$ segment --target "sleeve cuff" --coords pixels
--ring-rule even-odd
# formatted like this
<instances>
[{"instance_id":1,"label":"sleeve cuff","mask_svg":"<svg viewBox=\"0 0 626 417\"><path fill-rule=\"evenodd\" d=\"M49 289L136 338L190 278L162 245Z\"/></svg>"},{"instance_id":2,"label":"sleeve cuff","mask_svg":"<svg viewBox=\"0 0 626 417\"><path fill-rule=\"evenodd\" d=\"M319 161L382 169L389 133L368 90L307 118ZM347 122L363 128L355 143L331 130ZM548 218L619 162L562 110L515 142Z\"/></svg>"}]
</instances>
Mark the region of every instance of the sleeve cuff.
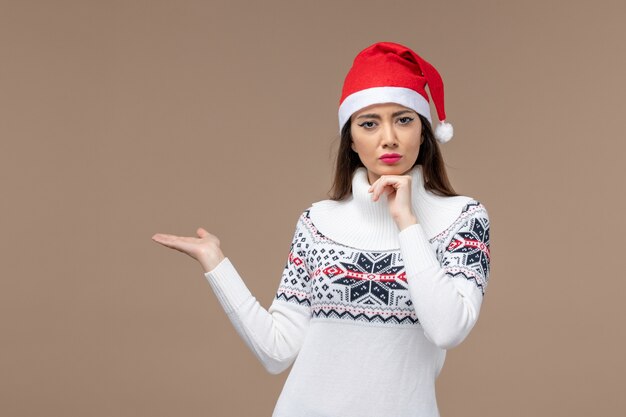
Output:
<instances>
[{"instance_id":1,"label":"sleeve cuff","mask_svg":"<svg viewBox=\"0 0 626 417\"><path fill-rule=\"evenodd\" d=\"M228 257L225 257L215 268L203 274L209 283L218 299L227 313L233 312L248 298L252 295L232 263Z\"/></svg>"},{"instance_id":2,"label":"sleeve cuff","mask_svg":"<svg viewBox=\"0 0 626 417\"><path fill-rule=\"evenodd\" d=\"M420 272L436 266L440 267L435 251L432 247L430 242L421 224L417 223L407 227L401 231L398 236L401 250L404 260L407 272Z\"/></svg>"}]
</instances>

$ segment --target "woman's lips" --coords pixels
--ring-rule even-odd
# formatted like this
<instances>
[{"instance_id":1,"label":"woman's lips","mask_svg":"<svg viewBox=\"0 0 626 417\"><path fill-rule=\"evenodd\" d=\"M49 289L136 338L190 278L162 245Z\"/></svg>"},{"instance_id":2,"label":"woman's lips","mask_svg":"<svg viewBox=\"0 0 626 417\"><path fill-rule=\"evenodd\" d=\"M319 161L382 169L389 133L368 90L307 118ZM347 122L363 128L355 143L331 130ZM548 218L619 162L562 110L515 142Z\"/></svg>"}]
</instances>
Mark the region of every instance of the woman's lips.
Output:
<instances>
[{"instance_id":1,"label":"woman's lips","mask_svg":"<svg viewBox=\"0 0 626 417\"><path fill-rule=\"evenodd\" d=\"M379 159L385 163L390 164L391 164L395 163L401 159L401 156L392 156L394 157L388 156L390 157L382 157Z\"/></svg>"}]
</instances>

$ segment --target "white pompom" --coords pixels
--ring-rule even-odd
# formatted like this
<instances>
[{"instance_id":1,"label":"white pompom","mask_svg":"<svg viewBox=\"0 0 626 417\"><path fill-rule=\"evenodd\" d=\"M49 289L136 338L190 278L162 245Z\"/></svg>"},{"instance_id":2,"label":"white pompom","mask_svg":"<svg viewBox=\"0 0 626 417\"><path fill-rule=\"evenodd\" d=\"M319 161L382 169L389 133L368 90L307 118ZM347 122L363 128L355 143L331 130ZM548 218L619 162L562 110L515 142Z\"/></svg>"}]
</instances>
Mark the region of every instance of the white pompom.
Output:
<instances>
[{"instance_id":1,"label":"white pompom","mask_svg":"<svg viewBox=\"0 0 626 417\"><path fill-rule=\"evenodd\" d=\"M435 137L437 141L443 144L449 141L453 136L453 128L451 124L445 121L441 121L435 130Z\"/></svg>"}]
</instances>

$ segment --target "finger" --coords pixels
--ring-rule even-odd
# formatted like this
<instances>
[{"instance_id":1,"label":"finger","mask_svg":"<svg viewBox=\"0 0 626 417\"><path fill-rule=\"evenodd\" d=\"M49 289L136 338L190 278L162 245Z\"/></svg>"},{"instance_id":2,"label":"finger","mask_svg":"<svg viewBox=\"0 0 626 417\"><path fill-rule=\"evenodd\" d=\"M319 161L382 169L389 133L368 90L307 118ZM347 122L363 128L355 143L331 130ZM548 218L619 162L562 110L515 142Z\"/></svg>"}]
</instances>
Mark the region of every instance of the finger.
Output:
<instances>
[{"instance_id":1,"label":"finger","mask_svg":"<svg viewBox=\"0 0 626 417\"><path fill-rule=\"evenodd\" d=\"M178 239L178 236L166 234L156 234L151 238L155 241L162 244L169 246Z\"/></svg>"},{"instance_id":2,"label":"finger","mask_svg":"<svg viewBox=\"0 0 626 417\"><path fill-rule=\"evenodd\" d=\"M156 234L155 234L152 239L167 246L178 249L182 246L183 243L192 243L198 240L194 237L186 237L167 234Z\"/></svg>"},{"instance_id":3,"label":"finger","mask_svg":"<svg viewBox=\"0 0 626 417\"><path fill-rule=\"evenodd\" d=\"M379 185L383 177L381 176L375 181L371 184L368 190L368 192L372 193L372 197L375 201L376 197L376 193Z\"/></svg>"},{"instance_id":4,"label":"finger","mask_svg":"<svg viewBox=\"0 0 626 417\"><path fill-rule=\"evenodd\" d=\"M383 189L382 193L384 193L388 196L392 195L393 194L397 191L396 184L389 184Z\"/></svg>"},{"instance_id":5,"label":"finger","mask_svg":"<svg viewBox=\"0 0 626 417\"><path fill-rule=\"evenodd\" d=\"M389 195L396 191L396 187L397 181L392 178L382 177L377 180L378 184L374 188L373 194L374 196L374 201L377 201L383 193Z\"/></svg>"},{"instance_id":6,"label":"finger","mask_svg":"<svg viewBox=\"0 0 626 417\"><path fill-rule=\"evenodd\" d=\"M373 183L371 187L372 197L373 201L377 201L379 198L381 190L381 186L384 186L384 177L381 176Z\"/></svg>"},{"instance_id":7,"label":"finger","mask_svg":"<svg viewBox=\"0 0 626 417\"><path fill-rule=\"evenodd\" d=\"M203 228L201 227L197 229L196 232L199 237L203 238L209 235L209 234L210 233Z\"/></svg>"},{"instance_id":8,"label":"finger","mask_svg":"<svg viewBox=\"0 0 626 417\"><path fill-rule=\"evenodd\" d=\"M157 240L170 240L175 237L174 235L159 233L152 235L152 239Z\"/></svg>"},{"instance_id":9,"label":"finger","mask_svg":"<svg viewBox=\"0 0 626 417\"><path fill-rule=\"evenodd\" d=\"M368 190L369 191L373 191L384 177L385 176L381 176L371 184Z\"/></svg>"},{"instance_id":10,"label":"finger","mask_svg":"<svg viewBox=\"0 0 626 417\"><path fill-rule=\"evenodd\" d=\"M166 235L154 240L156 240L159 243L169 248L174 249L183 253L190 255L192 246L188 244L192 239L197 240L197 238L192 238L175 236L171 235Z\"/></svg>"}]
</instances>

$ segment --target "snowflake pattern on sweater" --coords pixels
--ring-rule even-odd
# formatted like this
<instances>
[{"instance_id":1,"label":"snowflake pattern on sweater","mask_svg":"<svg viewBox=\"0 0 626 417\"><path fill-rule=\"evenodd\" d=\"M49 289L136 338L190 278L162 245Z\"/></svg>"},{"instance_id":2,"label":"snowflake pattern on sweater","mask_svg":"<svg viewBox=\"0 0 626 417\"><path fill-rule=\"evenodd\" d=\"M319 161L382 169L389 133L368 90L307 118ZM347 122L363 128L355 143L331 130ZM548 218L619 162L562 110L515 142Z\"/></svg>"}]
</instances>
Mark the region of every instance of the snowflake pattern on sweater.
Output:
<instances>
[{"instance_id":1,"label":"snowflake pattern on sweater","mask_svg":"<svg viewBox=\"0 0 626 417\"><path fill-rule=\"evenodd\" d=\"M311 308L312 319L340 319L366 323L415 326L419 323L409 292L406 272L400 250L366 251L348 246L330 239L321 233L311 221L309 208L303 212L299 219L275 299ZM485 207L478 200L471 200L462 210L459 216L446 230L429 240L443 269L451 279L463 279L472 281L484 296L488 281L490 253L489 220Z\"/></svg>"}]
</instances>

